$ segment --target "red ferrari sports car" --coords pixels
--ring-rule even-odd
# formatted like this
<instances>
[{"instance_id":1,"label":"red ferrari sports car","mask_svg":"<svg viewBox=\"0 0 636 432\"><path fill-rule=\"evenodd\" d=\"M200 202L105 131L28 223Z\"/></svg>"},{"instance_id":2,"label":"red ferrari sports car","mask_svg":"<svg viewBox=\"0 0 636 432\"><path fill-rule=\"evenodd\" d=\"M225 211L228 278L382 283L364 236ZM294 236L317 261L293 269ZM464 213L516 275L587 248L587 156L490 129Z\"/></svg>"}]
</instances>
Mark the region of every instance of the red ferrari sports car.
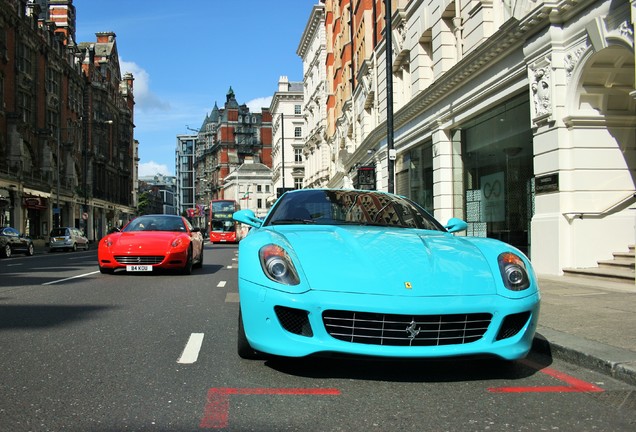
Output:
<instances>
[{"instance_id":1,"label":"red ferrari sports car","mask_svg":"<svg viewBox=\"0 0 636 432\"><path fill-rule=\"evenodd\" d=\"M129 272L151 272L156 269L177 270L185 274L190 274L193 267L201 267L203 262L203 237L199 228L193 228L189 221L181 216L157 214L140 216L131 221L122 229L114 232L101 239L98 248L98 261L100 272L105 273L112 273L119 268Z\"/></svg>"}]
</instances>

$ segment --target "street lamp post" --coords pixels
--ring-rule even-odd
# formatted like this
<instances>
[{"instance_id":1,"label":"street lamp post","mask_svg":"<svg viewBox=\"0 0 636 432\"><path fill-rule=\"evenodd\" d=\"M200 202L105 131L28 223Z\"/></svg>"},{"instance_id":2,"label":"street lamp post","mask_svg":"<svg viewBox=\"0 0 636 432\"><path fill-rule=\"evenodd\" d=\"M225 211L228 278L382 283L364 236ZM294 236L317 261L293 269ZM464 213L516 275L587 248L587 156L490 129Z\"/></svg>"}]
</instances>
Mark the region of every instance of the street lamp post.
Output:
<instances>
[{"instance_id":1,"label":"street lamp post","mask_svg":"<svg viewBox=\"0 0 636 432\"><path fill-rule=\"evenodd\" d=\"M385 31L386 57L385 61L386 75L387 130L387 188L389 193L394 193L394 171L395 155L394 142L393 119L393 93L392 70L392 11L391 0L385 0Z\"/></svg>"},{"instance_id":2,"label":"street lamp post","mask_svg":"<svg viewBox=\"0 0 636 432\"><path fill-rule=\"evenodd\" d=\"M282 187L284 192L285 190L285 151L284 153L285 148L284 115L284 113L281 113L281 163Z\"/></svg>"}]
</instances>

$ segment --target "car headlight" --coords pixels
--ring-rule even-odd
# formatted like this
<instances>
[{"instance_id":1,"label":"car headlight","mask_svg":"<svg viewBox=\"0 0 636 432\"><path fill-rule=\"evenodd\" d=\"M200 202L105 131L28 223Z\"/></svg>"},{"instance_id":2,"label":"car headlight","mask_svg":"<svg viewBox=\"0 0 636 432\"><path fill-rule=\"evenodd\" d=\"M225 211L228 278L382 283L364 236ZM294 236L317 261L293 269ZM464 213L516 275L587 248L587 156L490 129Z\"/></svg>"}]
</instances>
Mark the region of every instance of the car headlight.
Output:
<instances>
[{"instance_id":1,"label":"car headlight","mask_svg":"<svg viewBox=\"0 0 636 432\"><path fill-rule=\"evenodd\" d=\"M504 252L498 256L498 261L499 267L504 284L507 289L514 291L521 291L527 289L530 285L530 280L523 260L515 254L510 252Z\"/></svg>"},{"instance_id":2,"label":"car headlight","mask_svg":"<svg viewBox=\"0 0 636 432\"><path fill-rule=\"evenodd\" d=\"M104 241L104 245L107 247L108 247L112 246L113 242L110 238L106 238Z\"/></svg>"},{"instance_id":3,"label":"car headlight","mask_svg":"<svg viewBox=\"0 0 636 432\"><path fill-rule=\"evenodd\" d=\"M180 236L179 238L174 239L171 244L172 247L177 247L182 244L183 240Z\"/></svg>"},{"instance_id":4,"label":"car headlight","mask_svg":"<svg viewBox=\"0 0 636 432\"><path fill-rule=\"evenodd\" d=\"M280 246L274 244L270 244L262 247L259 251L259 256L261 265L264 272L268 278L276 282L287 285L298 285L300 282L295 268L287 252Z\"/></svg>"}]
</instances>

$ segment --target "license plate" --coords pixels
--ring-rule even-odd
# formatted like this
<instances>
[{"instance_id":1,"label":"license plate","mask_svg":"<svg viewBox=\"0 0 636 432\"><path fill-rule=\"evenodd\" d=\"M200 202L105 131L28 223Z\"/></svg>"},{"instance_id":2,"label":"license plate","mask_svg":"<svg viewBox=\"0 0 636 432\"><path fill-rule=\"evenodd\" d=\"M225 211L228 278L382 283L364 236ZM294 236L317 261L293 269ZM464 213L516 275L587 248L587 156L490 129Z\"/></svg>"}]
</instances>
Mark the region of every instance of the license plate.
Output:
<instances>
[{"instance_id":1,"label":"license plate","mask_svg":"<svg viewBox=\"0 0 636 432\"><path fill-rule=\"evenodd\" d=\"M145 272L152 271L152 266L148 265L127 265L126 267L126 271L131 272Z\"/></svg>"}]
</instances>

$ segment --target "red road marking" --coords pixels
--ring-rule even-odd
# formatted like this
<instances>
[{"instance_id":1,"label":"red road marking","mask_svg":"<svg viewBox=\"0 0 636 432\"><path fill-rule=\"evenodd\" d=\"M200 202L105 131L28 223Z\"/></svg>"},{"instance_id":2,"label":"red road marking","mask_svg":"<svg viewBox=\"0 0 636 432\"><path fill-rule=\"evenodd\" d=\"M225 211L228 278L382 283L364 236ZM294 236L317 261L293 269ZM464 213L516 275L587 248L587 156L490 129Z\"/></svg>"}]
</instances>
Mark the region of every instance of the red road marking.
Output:
<instances>
[{"instance_id":1,"label":"red road marking","mask_svg":"<svg viewBox=\"0 0 636 432\"><path fill-rule=\"evenodd\" d=\"M228 426L229 408L229 396L232 395L340 395L340 390L331 388L324 389L318 388L314 389L310 388L211 388L208 392L206 406L199 427L207 429L214 429L225 428Z\"/></svg>"},{"instance_id":2,"label":"red road marking","mask_svg":"<svg viewBox=\"0 0 636 432\"><path fill-rule=\"evenodd\" d=\"M604 390L590 383L576 378L548 367L544 367L527 359L520 362L538 371L563 382L567 384L566 386L553 386L517 387L500 387L488 388L488 392L499 393L549 392L603 392Z\"/></svg>"}]
</instances>

